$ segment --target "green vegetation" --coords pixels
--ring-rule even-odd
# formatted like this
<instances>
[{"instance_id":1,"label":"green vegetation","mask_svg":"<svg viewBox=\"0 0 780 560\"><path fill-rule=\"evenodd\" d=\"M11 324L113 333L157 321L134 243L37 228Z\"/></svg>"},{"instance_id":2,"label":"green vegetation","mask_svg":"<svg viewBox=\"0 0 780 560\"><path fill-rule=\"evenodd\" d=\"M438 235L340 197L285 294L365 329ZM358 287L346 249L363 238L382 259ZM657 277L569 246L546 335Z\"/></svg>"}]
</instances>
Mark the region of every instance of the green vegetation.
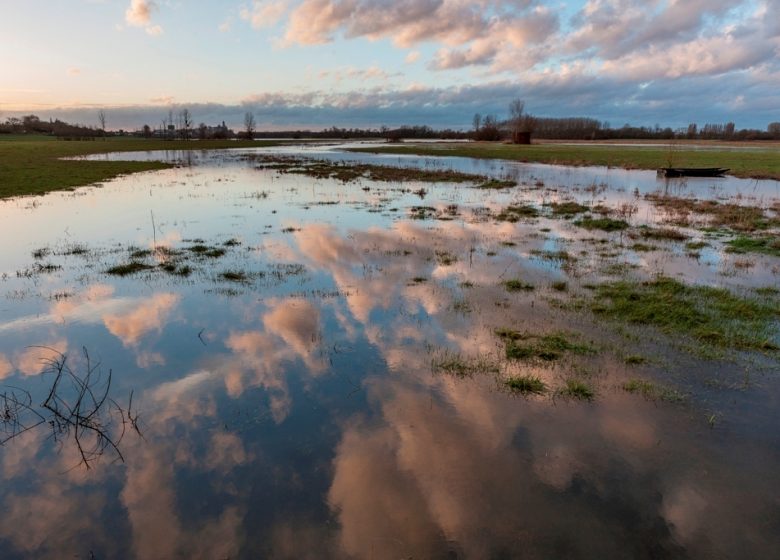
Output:
<instances>
[{"instance_id":1,"label":"green vegetation","mask_svg":"<svg viewBox=\"0 0 780 560\"><path fill-rule=\"evenodd\" d=\"M634 394L641 394L645 399L652 400L661 400L669 402L683 402L687 399L684 394L674 389L658 385L650 381L641 379L632 379L621 385L624 391Z\"/></svg>"},{"instance_id":2,"label":"green vegetation","mask_svg":"<svg viewBox=\"0 0 780 560\"><path fill-rule=\"evenodd\" d=\"M551 284L551 288L556 291L562 292L566 292L568 289L568 283L564 281L556 281Z\"/></svg>"},{"instance_id":3,"label":"green vegetation","mask_svg":"<svg viewBox=\"0 0 780 560\"><path fill-rule=\"evenodd\" d=\"M223 272L219 275L222 279L233 282L238 282L242 283L248 281L248 276L245 272L238 270L228 270Z\"/></svg>"},{"instance_id":4,"label":"green vegetation","mask_svg":"<svg viewBox=\"0 0 780 560\"><path fill-rule=\"evenodd\" d=\"M656 194L646 195L647 199L670 214L669 222L677 225L686 226L690 225L690 214L707 216L711 228L728 228L735 231L748 232L763 230L780 225L780 220L771 217L766 214L765 210L757 206L745 206L732 203L722 203L715 200L704 200Z\"/></svg>"},{"instance_id":5,"label":"green vegetation","mask_svg":"<svg viewBox=\"0 0 780 560\"><path fill-rule=\"evenodd\" d=\"M594 313L624 322L653 326L668 334L680 334L689 336L707 345L745 349L774 350L778 348L774 340L776 333L775 322L780 315L780 304L737 296L725 289L700 286L688 286L670 278L662 277L651 281L641 283L622 281L601 285L597 289L591 307Z\"/></svg>"},{"instance_id":6,"label":"green vegetation","mask_svg":"<svg viewBox=\"0 0 780 560\"><path fill-rule=\"evenodd\" d=\"M607 232L621 231L628 228L629 224L623 220L619 220L606 217L598 218L594 218L587 216L579 220L574 222L574 224L585 229L590 230L598 229Z\"/></svg>"},{"instance_id":7,"label":"green vegetation","mask_svg":"<svg viewBox=\"0 0 780 560\"><path fill-rule=\"evenodd\" d=\"M558 391L558 394L570 398L582 400L592 400L595 396L595 390L589 385L581 380L570 378L565 381L565 386Z\"/></svg>"},{"instance_id":8,"label":"green vegetation","mask_svg":"<svg viewBox=\"0 0 780 560\"><path fill-rule=\"evenodd\" d=\"M547 390L547 386L538 376L528 375L520 375L518 376L514 376L504 380L504 385L513 392L524 394L544 394Z\"/></svg>"},{"instance_id":9,"label":"green vegetation","mask_svg":"<svg viewBox=\"0 0 780 560\"><path fill-rule=\"evenodd\" d=\"M498 363L486 356L478 356L474 358L467 358L458 353L443 352L440 356L434 357L431 362L431 367L434 372L441 372L460 377L469 377L478 373L499 373Z\"/></svg>"},{"instance_id":10,"label":"green vegetation","mask_svg":"<svg viewBox=\"0 0 780 560\"><path fill-rule=\"evenodd\" d=\"M457 143L443 143L419 145L413 144L355 149L354 151L401 154L411 154L441 156L457 156L490 159L500 159L566 165L593 165L634 169L658 169L669 165L669 143L659 143L655 146L594 145L583 144L569 145L548 143L529 145L516 145L482 142L465 144ZM730 173L739 177L780 179L780 153L772 149L740 150L689 150L682 142L674 152L674 165L681 167L726 167L731 169Z\"/></svg>"},{"instance_id":11,"label":"green vegetation","mask_svg":"<svg viewBox=\"0 0 780 560\"><path fill-rule=\"evenodd\" d=\"M419 169L415 168L366 164L309 159L294 156L260 155L251 156L259 161L259 169L270 169L283 173L304 175L320 179L332 179L349 182L361 179L369 179L374 181L395 182L417 181L432 183L474 183L483 188L502 188L506 186L515 186L514 182L493 180L481 175L470 174L448 169ZM425 188L414 192L424 197ZM484 185L502 185L501 187Z\"/></svg>"},{"instance_id":12,"label":"green vegetation","mask_svg":"<svg viewBox=\"0 0 780 560\"><path fill-rule=\"evenodd\" d=\"M153 269L154 267L147 264L135 261L130 262L125 264L117 265L106 270L106 273L109 274L123 277L144 271Z\"/></svg>"},{"instance_id":13,"label":"green vegetation","mask_svg":"<svg viewBox=\"0 0 780 560\"><path fill-rule=\"evenodd\" d=\"M514 187L517 185L516 181L506 180L490 179L478 185L477 188L484 189L502 189Z\"/></svg>"},{"instance_id":14,"label":"green vegetation","mask_svg":"<svg viewBox=\"0 0 780 560\"><path fill-rule=\"evenodd\" d=\"M562 332L557 332L544 335L536 335L520 332L515 330L502 328L496 330L495 334L504 340L506 357L513 360L521 360L538 359L544 361L555 361L561 358L565 353L581 354L589 354L595 352L594 348L587 344L578 343L571 340L572 335Z\"/></svg>"},{"instance_id":15,"label":"green vegetation","mask_svg":"<svg viewBox=\"0 0 780 560\"><path fill-rule=\"evenodd\" d=\"M574 201L566 201L568 202L554 203L550 204L553 216L571 216L588 211L589 207L585 206Z\"/></svg>"},{"instance_id":16,"label":"green vegetation","mask_svg":"<svg viewBox=\"0 0 780 560\"><path fill-rule=\"evenodd\" d=\"M0 135L0 199L16 196L42 194L50 191L65 190L111 179L124 174L168 168L170 164L154 161L100 161L64 160L59 158L73 157L112 152L163 150L192 150L238 148L278 145L278 141L243 141L221 140L191 141L170 141L135 138L114 138L92 141L65 141L43 136L14 136L6 138Z\"/></svg>"},{"instance_id":17,"label":"green vegetation","mask_svg":"<svg viewBox=\"0 0 780 560\"><path fill-rule=\"evenodd\" d=\"M191 252L203 257L214 258L218 258L226 254L226 250L222 248L216 247L212 247L200 244L199 244L186 248Z\"/></svg>"},{"instance_id":18,"label":"green vegetation","mask_svg":"<svg viewBox=\"0 0 780 560\"><path fill-rule=\"evenodd\" d=\"M751 253L757 253L780 257L780 236L771 236L753 237L741 236L727 242L727 252L740 254Z\"/></svg>"},{"instance_id":19,"label":"green vegetation","mask_svg":"<svg viewBox=\"0 0 780 560\"><path fill-rule=\"evenodd\" d=\"M494 216L497 221L504 221L513 223L525 218L528 219L539 217L539 211L534 207L530 205L509 205Z\"/></svg>"},{"instance_id":20,"label":"green vegetation","mask_svg":"<svg viewBox=\"0 0 780 560\"><path fill-rule=\"evenodd\" d=\"M526 291L531 291L535 290L535 286L531 284L524 282L519 279L511 279L504 282L502 282L507 291L511 292Z\"/></svg>"},{"instance_id":21,"label":"green vegetation","mask_svg":"<svg viewBox=\"0 0 780 560\"><path fill-rule=\"evenodd\" d=\"M647 226L639 228L639 234L645 239L665 241L683 241L689 238L687 235L680 231L672 228L652 228Z\"/></svg>"},{"instance_id":22,"label":"green vegetation","mask_svg":"<svg viewBox=\"0 0 780 560\"><path fill-rule=\"evenodd\" d=\"M631 365L638 365L646 363L648 361L646 357L639 355L629 355L624 360L626 364Z\"/></svg>"},{"instance_id":23,"label":"green vegetation","mask_svg":"<svg viewBox=\"0 0 780 560\"><path fill-rule=\"evenodd\" d=\"M450 266L456 263L458 260L457 256L447 251L436 251L436 255L437 261L440 265L445 266Z\"/></svg>"}]
</instances>

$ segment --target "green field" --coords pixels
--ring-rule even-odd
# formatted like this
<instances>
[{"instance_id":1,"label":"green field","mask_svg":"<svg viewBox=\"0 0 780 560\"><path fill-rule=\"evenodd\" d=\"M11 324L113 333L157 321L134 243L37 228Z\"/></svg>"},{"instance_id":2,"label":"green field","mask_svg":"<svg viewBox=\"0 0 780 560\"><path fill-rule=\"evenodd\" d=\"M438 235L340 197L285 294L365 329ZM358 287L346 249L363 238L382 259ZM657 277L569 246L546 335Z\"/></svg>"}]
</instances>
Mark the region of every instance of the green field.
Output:
<instances>
[{"instance_id":1,"label":"green field","mask_svg":"<svg viewBox=\"0 0 780 560\"><path fill-rule=\"evenodd\" d=\"M517 145L481 142L469 143L446 143L397 145L374 148L359 148L351 151L380 153L440 156L454 156L491 159L501 159L549 164L606 166L630 169L656 169L664 167L723 167L731 169L730 174L740 177L763 179L780 179L780 148L776 145L750 144L757 149L739 149L733 150L712 148L705 150L691 149L690 144L669 145L660 143L654 146L565 144L548 143L529 145Z\"/></svg>"},{"instance_id":2,"label":"green field","mask_svg":"<svg viewBox=\"0 0 780 560\"><path fill-rule=\"evenodd\" d=\"M278 145L277 141L244 141L222 140L190 141L170 141L135 138L113 138L91 141L64 141L45 136L0 136L0 199L23 195L35 195L57 190L69 189L107 180L125 174L167 168L171 165L161 162L83 161L69 161L60 158L111 152L161 150L193 150L254 147Z\"/></svg>"}]
</instances>

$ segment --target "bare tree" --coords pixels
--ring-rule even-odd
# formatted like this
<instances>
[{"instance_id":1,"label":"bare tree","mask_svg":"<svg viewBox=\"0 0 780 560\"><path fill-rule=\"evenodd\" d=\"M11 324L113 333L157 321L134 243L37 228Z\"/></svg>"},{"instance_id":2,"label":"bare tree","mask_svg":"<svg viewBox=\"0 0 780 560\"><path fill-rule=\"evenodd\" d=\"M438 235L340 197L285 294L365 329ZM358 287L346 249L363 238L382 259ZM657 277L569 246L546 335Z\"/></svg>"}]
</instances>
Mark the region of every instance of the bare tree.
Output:
<instances>
[{"instance_id":1,"label":"bare tree","mask_svg":"<svg viewBox=\"0 0 780 560\"><path fill-rule=\"evenodd\" d=\"M100 111L99 109L98 115L97 115L100 128L102 134L105 138L106 132L106 116L105 111L101 109Z\"/></svg>"},{"instance_id":2,"label":"bare tree","mask_svg":"<svg viewBox=\"0 0 780 560\"><path fill-rule=\"evenodd\" d=\"M252 112L246 112L244 120L245 132L247 139L252 139L256 128L256 124L254 116Z\"/></svg>"},{"instance_id":3,"label":"bare tree","mask_svg":"<svg viewBox=\"0 0 780 560\"><path fill-rule=\"evenodd\" d=\"M480 114L476 113L473 117L472 124L475 132L479 132L479 130L482 124L482 118Z\"/></svg>"},{"instance_id":4,"label":"bare tree","mask_svg":"<svg viewBox=\"0 0 780 560\"><path fill-rule=\"evenodd\" d=\"M513 99L509 105L509 123L513 138L516 139L517 135L521 132L525 107L525 102L520 99Z\"/></svg>"},{"instance_id":5,"label":"bare tree","mask_svg":"<svg viewBox=\"0 0 780 560\"><path fill-rule=\"evenodd\" d=\"M180 131L181 135L184 140L188 140L190 137L190 131L192 127L193 123L192 116L188 109L185 108L180 111Z\"/></svg>"},{"instance_id":6,"label":"bare tree","mask_svg":"<svg viewBox=\"0 0 780 560\"><path fill-rule=\"evenodd\" d=\"M515 143L530 143L530 133L533 132L537 122L535 118L525 114L525 102L520 99L514 99L509 106L509 124L512 135L512 141Z\"/></svg>"}]
</instances>

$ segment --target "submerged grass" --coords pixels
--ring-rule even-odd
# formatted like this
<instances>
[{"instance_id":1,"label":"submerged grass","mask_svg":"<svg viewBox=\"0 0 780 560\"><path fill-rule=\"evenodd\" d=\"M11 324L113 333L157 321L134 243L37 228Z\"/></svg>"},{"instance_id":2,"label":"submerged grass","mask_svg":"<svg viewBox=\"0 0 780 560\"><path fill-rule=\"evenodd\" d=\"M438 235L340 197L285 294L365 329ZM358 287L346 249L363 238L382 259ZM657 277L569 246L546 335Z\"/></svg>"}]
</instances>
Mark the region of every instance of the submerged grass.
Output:
<instances>
[{"instance_id":1,"label":"submerged grass","mask_svg":"<svg viewBox=\"0 0 780 560\"><path fill-rule=\"evenodd\" d=\"M615 219L606 217L596 218L586 216L579 220L574 222L574 224L588 230L595 230L595 229L607 232L612 232L624 230L628 228L629 224L623 220Z\"/></svg>"},{"instance_id":2,"label":"submerged grass","mask_svg":"<svg viewBox=\"0 0 780 560\"><path fill-rule=\"evenodd\" d=\"M642 146L571 144L558 144L550 143L527 145L515 145L487 142L473 142L466 144L439 143L435 144L376 147L352 150L365 152L446 156L457 156L490 159L503 159L519 161L569 165L592 165L633 169L657 169L668 166L669 144L662 141L653 146ZM720 149L702 150L686 149L687 143L682 142L675 151L675 167L730 167L730 173L739 177L780 179L780 160L775 149L734 150ZM712 147L718 144L704 142ZM761 146L757 144L745 143L745 145Z\"/></svg>"},{"instance_id":3,"label":"submerged grass","mask_svg":"<svg viewBox=\"0 0 780 560\"><path fill-rule=\"evenodd\" d=\"M503 328L495 330L495 334L505 341L505 354L507 359L514 360L530 360L534 359L551 362L560 359L564 354L569 353L582 355L594 353L595 349L591 345L573 341L574 336L564 332L556 332L544 335L537 335L525 333L510 329Z\"/></svg>"},{"instance_id":4,"label":"submerged grass","mask_svg":"<svg viewBox=\"0 0 780 560\"><path fill-rule=\"evenodd\" d=\"M764 254L772 256L780 257L780 236L765 236L755 237L741 236L727 242L727 252L740 254L751 253L755 253Z\"/></svg>"},{"instance_id":5,"label":"submerged grass","mask_svg":"<svg viewBox=\"0 0 780 560\"><path fill-rule=\"evenodd\" d=\"M0 134L0 199L16 196L42 194L50 191L70 189L111 179L124 174L169 168L170 164L159 161L105 161L63 160L63 158L112 152L121 152L163 150L193 150L253 147L278 145L282 143L277 141L239 141L225 140L185 141L170 141L136 138L114 138L92 141L64 141L45 136L12 137L4 138Z\"/></svg>"},{"instance_id":6,"label":"submerged grass","mask_svg":"<svg viewBox=\"0 0 780 560\"><path fill-rule=\"evenodd\" d=\"M725 289L701 286L689 286L667 277L661 277L651 281L641 282L619 281L602 285L597 288L591 308L596 314L630 323L655 326L667 334L684 334L706 345L746 349L771 350L779 349L775 340L777 333L776 322L780 314L780 304L747 297L740 297Z\"/></svg>"},{"instance_id":7,"label":"submerged grass","mask_svg":"<svg viewBox=\"0 0 780 560\"><path fill-rule=\"evenodd\" d=\"M148 264L136 261L131 261L131 262L114 266L105 271L108 274L122 277L153 269L154 267Z\"/></svg>"},{"instance_id":8,"label":"submerged grass","mask_svg":"<svg viewBox=\"0 0 780 560\"><path fill-rule=\"evenodd\" d=\"M459 353L454 353L446 351L432 359L431 363L432 371L437 372L444 373L458 377L469 377L475 374L482 373L498 373L500 369L497 363L488 356L466 357Z\"/></svg>"},{"instance_id":9,"label":"submerged grass","mask_svg":"<svg viewBox=\"0 0 780 560\"><path fill-rule=\"evenodd\" d=\"M581 380L573 378L568 378L565 383L565 386L558 390L557 393L562 396L574 399L583 400L592 400L595 396L595 390L588 384Z\"/></svg>"},{"instance_id":10,"label":"submerged grass","mask_svg":"<svg viewBox=\"0 0 780 560\"><path fill-rule=\"evenodd\" d=\"M547 392L547 387L540 377L532 375L519 375L507 378L503 383L503 385L513 392L524 394L536 394L541 395Z\"/></svg>"},{"instance_id":11,"label":"submerged grass","mask_svg":"<svg viewBox=\"0 0 780 560\"><path fill-rule=\"evenodd\" d=\"M622 384L622 389L629 393L642 395L645 399L652 400L660 400L668 402L673 402L680 403L686 401L686 396L682 393L674 389L662 386L650 381L642 379L632 379Z\"/></svg>"},{"instance_id":12,"label":"submerged grass","mask_svg":"<svg viewBox=\"0 0 780 560\"><path fill-rule=\"evenodd\" d=\"M505 289L510 292L531 291L535 290L535 286L533 284L527 283L519 279L510 279L503 282Z\"/></svg>"}]
</instances>

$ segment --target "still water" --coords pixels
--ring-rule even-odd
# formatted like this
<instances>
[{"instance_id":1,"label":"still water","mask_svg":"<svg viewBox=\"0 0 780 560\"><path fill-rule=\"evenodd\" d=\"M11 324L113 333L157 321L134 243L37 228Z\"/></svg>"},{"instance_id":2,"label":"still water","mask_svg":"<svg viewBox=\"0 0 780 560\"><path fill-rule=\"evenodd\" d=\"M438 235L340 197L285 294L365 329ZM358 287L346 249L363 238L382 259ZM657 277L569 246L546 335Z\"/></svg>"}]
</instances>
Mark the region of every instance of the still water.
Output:
<instances>
[{"instance_id":1,"label":"still water","mask_svg":"<svg viewBox=\"0 0 780 560\"><path fill-rule=\"evenodd\" d=\"M662 273L690 282L744 290L777 285L780 263L774 256L733 256L714 238L694 259L679 242L651 252L632 252L622 233L592 233L550 216L510 224L488 218L507 204L543 204L570 198L591 204L636 204L631 225L663 223L664 215L642 196L653 191L773 206L780 197L778 183L725 179L667 183L646 172L517 164L448 158L403 158L344 153L337 147L308 146L269 150L111 155L123 158L161 158L180 163L178 168L126 177L70 192L0 202L0 381L2 389L0 558L774 558L780 545L780 388L777 356L741 354L717 359L701 357L652 330L627 333L564 304L620 270L639 279ZM517 180L518 188L490 192L453 184L344 182L258 168L262 154L271 153L465 171ZM598 351L549 362L509 362L495 330L505 327L532 333L567 332ZM595 388L594 400L511 394L500 380L514 373L532 373L554 388L576 375ZM650 399L621 389L626 380L639 377L673 388L679 400ZM460 376L437 366L451 359L483 363ZM509 293L501 282L520 277L537 289ZM124 277L106 271L131 261L145 266ZM432 208L429 219L413 219L418 206ZM577 258L555 260L548 255L563 251ZM631 365L628 355L648 357ZM566 295L553 288L566 281Z\"/></svg>"}]
</instances>

